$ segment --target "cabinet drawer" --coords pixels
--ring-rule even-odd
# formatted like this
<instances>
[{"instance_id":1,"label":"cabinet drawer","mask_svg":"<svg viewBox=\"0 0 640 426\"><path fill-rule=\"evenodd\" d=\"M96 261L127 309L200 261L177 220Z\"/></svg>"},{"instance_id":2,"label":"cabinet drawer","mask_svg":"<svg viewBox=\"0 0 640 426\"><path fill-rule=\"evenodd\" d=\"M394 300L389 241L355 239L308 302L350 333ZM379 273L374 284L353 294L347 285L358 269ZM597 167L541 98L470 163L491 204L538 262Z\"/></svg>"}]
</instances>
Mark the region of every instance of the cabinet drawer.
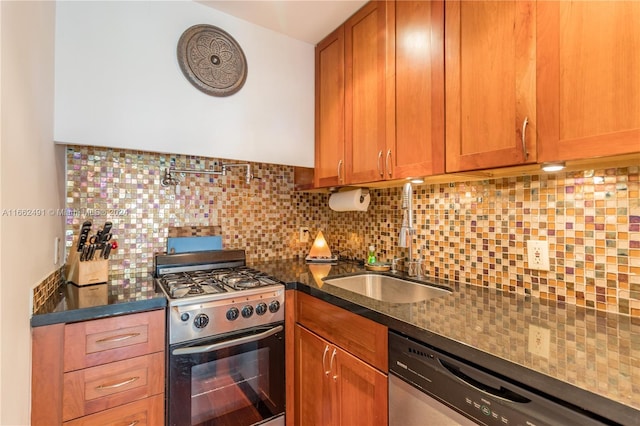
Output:
<instances>
[{"instance_id":1,"label":"cabinet drawer","mask_svg":"<svg viewBox=\"0 0 640 426\"><path fill-rule=\"evenodd\" d=\"M65 373L63 383L63 421L70 420L154 395L163 393L165 372L164 363L164 352L152 354L76 371Z\"/></svg>"},{"instance_id":2,"label":"cabinet drawer","mask_svg":"<svg viewBox=\"0 0 640 426\"><path fill-rule=\"evenodd\" d=\"M64 423L65 426L92 426L96 425L113 426L126 426L130 425L143 426L152 426L164 424L164 399L163 395L156 395L149 398L137 401L118 407L87 416Z\"/></svg>"},{"instance_id":3,"label":"cabinet drawer","mask_svg":"<svg viewBox=\"0 0 640 426\"><path fill-rule=\"evenodd\" d=\"M153 311L70 324L65 327L64 346L64 371L67 372L160 351L164 351L165 339L165 314L164 310Z\"/></svg>"},{"instance_id":4,"label":"cabinet drawer","mask_svg":"<svg viewBox=\"0 0 640 426\"><path fill-rule=\"evenodd\" d=\"M388 372L387 333L387 327L368 319L303 293L299 292L296 296L297 300L297 321L305 327L378 369L384 372Z\"/></svg>"}]
</instances>

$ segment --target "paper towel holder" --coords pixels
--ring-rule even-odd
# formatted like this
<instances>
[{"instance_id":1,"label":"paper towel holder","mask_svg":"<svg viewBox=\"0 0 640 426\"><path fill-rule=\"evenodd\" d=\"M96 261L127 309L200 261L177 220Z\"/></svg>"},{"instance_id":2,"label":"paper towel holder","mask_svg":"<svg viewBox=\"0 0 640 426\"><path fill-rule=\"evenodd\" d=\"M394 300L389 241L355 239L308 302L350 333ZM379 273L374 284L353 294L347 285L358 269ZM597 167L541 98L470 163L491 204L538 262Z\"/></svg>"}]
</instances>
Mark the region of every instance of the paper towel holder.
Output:
<instances>
[{"instance_id":1,"label":"paper towel holder","mask_svg":"<svg viewBox=\"0 0 640 426\"><path fill-rule=\"evenodd\" d=\"M356 189L361 189L360 203L364 202L365 197L369 194L369 188L351 187L345 187L337 188L333 187L329 189L330 194L329 195L340 192L344 192L349 191ZM340 191L343 190L345 191Z\"/></svg>"}]
</instances>

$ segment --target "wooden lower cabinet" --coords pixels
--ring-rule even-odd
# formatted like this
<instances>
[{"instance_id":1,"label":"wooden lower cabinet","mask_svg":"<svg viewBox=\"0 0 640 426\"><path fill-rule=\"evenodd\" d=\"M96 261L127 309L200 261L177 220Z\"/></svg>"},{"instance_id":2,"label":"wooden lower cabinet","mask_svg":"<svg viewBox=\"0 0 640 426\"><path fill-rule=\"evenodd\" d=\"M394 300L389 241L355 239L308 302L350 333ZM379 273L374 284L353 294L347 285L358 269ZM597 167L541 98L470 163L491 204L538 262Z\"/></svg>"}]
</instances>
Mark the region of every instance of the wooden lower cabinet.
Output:
<instances>
[{"instance_id":1,"label":"wooden lower cabinet","mask_svg":"<svg viewBox=\"0 0 640 426\"><path fill-rule=\"evenodd\" d=\"M163 395L156 395L148 398L130 403L77 419L63 423L66 426L85 426L106 425L113 426L120 425L125 426L129 425L142 426L155 426L164 424L164 399Z\"/></svg>"},{"instance_id":2,"label":"wooden lower cabinet","mask_svg":"<svg viewBox=\"0 0 640 426\"><path fill-rule=\"evenodd\" d=\"M386 425L388 421L388 386L387 375L298 324L295 324L295 367L294 371L296 394L295 425Z\"/></svg>"},{"instance_id":3,"label":"wooden lower cabinet","mask_svg":"<svg viewBox=\"0 0 640 426\"><path fill-rule=\"evenodd\" d=\"M286 323L288 339L294 343L289 351L287 373L287 425L336 425L355 426L386 425L388 421L388 331L386 327L371 320L302 292L289 290L287 294Z\"/></svg>"},{"instance_id":4,"label":"wooden lower cabinet","mask_svg":"<svg viewBox=\"0 0 640 426\"><path fill-rule=\"evenodd\" d=\"M59 324L37 327L32 330L32 397L31 422L32 426L69 425L164 425L165 353L165 310L151 311L69 324Z\"/></svg>"}]
</instances>

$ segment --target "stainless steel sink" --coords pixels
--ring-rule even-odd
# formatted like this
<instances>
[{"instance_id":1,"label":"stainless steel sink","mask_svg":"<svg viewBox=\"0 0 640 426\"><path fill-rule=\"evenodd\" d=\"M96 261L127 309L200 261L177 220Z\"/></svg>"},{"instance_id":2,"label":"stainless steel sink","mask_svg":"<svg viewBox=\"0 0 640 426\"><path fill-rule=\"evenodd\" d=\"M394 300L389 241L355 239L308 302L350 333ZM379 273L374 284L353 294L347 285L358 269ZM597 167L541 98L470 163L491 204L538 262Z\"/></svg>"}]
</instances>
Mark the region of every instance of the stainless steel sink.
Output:
<instances>
[{"instance_id":1,"label":"stainless steel sink","mask_svg":"<svg viewBox=\"0 0 640 426\"><path fill-rule=\"evenodd\" d=\"M338 278L325 279L324 283L337 287L368 297L385 302L392 303L412 303L452 294L448 290L421 284L390 276L375 274L362 274Z\"/></svg>"}]
</instances>

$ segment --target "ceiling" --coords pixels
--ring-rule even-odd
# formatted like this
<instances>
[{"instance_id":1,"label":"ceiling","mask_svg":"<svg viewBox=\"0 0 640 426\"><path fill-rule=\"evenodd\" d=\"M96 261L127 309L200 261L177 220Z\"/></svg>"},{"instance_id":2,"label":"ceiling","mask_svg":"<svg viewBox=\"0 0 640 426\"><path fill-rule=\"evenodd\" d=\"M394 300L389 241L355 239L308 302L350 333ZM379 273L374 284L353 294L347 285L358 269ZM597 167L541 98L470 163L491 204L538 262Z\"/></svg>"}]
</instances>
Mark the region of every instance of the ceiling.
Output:
<instances>
[{"instance_id":1,"label":"ceiling","mask_svg":"<svg viewBox=\"0 0 640 426\"><path fill-rule=\"evenodd\" d=\"M231 0L222 1L211 0L199 0L198 2L238 18L275 31L296 39L315 45L368 1L366 0Z\"/></svg>"}]
</instances>

